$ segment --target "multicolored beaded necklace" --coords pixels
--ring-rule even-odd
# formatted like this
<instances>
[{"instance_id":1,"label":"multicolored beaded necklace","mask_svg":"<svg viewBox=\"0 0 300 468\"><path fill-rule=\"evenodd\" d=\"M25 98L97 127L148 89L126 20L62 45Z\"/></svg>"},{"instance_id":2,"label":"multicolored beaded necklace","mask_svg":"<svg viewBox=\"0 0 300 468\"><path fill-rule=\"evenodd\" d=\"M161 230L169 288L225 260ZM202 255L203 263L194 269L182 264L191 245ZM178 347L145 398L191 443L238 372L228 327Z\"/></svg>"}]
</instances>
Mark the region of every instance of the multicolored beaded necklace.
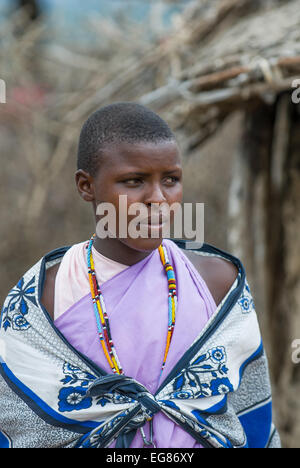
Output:
<instances>
[{"instance_id":1,"label":"multicolored beaded necklace","mask_svg":"<svg viewBox=\"0 0 300 468\"><path fill-rule=\"evenodd\" d=\"M87 255L88 273L91 292L96 319L100 342L106 358L113 372L113 373L122 374L124 373L122 367L118 358L111 334L108 317L103 297L97 280L92 252L92 247L96 234L94 234L90 240L87 250ZM158 248L161 260L167 275L169 293L168 294L168 329L166 345L161 371L162 372L165 366L174 330L177 304L176 283L175 273L172 266L169 261L166 249L162 244Z\"/></svg>"}]
</instances>

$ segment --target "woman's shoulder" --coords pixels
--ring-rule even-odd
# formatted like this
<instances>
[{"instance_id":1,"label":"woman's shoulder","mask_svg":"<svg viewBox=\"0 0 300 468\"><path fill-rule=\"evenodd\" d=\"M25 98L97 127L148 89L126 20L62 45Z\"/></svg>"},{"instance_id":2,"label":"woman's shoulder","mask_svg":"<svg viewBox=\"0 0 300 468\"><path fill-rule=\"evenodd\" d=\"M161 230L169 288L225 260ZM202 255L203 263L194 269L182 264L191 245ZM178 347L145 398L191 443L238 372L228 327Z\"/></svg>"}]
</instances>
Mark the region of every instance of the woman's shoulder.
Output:
<instances>
[{"instance_id":1,"label":"woman's shoulder","mask_svg":"<svg viewBox=\"0 0 300 468\"><path fill-rule=\"evenodd\" d=\"M208 287L217 305L221 302L231 288L238 274L238 271L235 265L229 261L219 257L209 256L201 256L192 251L184 251L184 253L194 266L204 280Z\"/></svg>"},{"instance_id":2,"label":"woman's shoulder","mask_svg":"<svg viewBox=\"0 0 300 468\"><path fill-rule=\"evenodd\" d=\"M48 268L46 273L44 285L40 302L45 308L49 314L52 319L54 318L54 300L55 284L56 276L60 265L59 263L55 265Z\"/></svg>"},{"instance_id":3,"label":"woman's shoulder","mask_svg":"<svg viewBox=\"0 0 300 468\"><path fill-rule=\"evenodd\" d=\"M191 244L190 248L187 248L185 243L175 242L182 252L192 264L205 282L213 297L218 306L231 288L237 277L238 273L237 263L239 263L238 259L215 247L207 244L200 248L193 248L193 244Z\"/></svg>"},{"instance_id":4,"label":"woman's shoulder","mask_svg":"<svg viewBox=\"0 0 300 468\"><path fill-rule=\"evenodd\" d=\"M40 301L47 311L52 319L54 318L54 311L55 289L55 284L56 278L61 262L64 257L69 256L83 249L87 241L84 241L71 246L63 247L53 250L45 255L45 279Z\"/></svg>"}]
</instances>

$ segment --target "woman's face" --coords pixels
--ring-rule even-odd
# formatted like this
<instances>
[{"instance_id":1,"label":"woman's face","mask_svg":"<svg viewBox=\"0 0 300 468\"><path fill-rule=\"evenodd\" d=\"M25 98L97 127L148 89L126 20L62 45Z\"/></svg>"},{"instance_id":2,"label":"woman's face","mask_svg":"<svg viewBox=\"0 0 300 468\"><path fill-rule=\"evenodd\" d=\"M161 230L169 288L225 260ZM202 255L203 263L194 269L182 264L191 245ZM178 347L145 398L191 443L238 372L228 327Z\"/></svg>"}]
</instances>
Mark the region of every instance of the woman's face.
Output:
<instances>
[{"instance_id":1,"label":"woman's face","mask_svg":"<svg viewBox=\"0 0 300 468\"><path fill-rule=\"evenodd\" d=\"M101 203L110 203L115 207L116 219L116 236L118 240L133 249L140 251L148 251L153 250L161 244L162 238L163 220L158 218L149 220L151 213L151 206L156 207L159 212L159 207L182 202L182 170L178 145L175 141L155 143L138 143L134 144L126 143L112 144L106 147L100 163L98 171L95 177L89 176L89 196L84 192L81 175L84 171L77 171L77 186L84 199L93 202L95 214ZM134 214L128 214L128 210L133 203L142 203L143 211L139 217L141 224L137 229L141 229L143 236L136 238L131 237L132 220L140 213L133 210ZM124 224L122 228L122 238L120 234L120 214L126 221L127 232L124 238ZM173 222L173 211L170 211L170 222ZM96 215L96 222L100 221L100 216ZM126 200L126 207L123 201Z\"/></svg>"}]
</instances>

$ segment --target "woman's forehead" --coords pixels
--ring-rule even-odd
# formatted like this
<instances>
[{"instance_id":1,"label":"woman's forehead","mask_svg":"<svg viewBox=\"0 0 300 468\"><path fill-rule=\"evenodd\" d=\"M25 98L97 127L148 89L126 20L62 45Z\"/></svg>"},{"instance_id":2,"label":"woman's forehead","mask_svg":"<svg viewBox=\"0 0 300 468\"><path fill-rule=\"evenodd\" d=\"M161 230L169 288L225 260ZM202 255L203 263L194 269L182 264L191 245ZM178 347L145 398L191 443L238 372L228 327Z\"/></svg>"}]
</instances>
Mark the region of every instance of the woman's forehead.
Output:
<instances>
[{"instance_id":1,"label":"woman's forehead","mask_svg":"<svg viewBox=\"0 0 300 468\"><path fill-rule=\"evenodd\" d=\"M181 167L181 160L179 148L176 141L167 141L155 143L143 142L133 144L125 142L107 146L103 152L103 157L101 163L102 168L106 167L112 169L113 167L124 168L128 166L128 168L149 168L158 167L162 169L172 166L176 166Z\"/></svg>"}]
</instances>

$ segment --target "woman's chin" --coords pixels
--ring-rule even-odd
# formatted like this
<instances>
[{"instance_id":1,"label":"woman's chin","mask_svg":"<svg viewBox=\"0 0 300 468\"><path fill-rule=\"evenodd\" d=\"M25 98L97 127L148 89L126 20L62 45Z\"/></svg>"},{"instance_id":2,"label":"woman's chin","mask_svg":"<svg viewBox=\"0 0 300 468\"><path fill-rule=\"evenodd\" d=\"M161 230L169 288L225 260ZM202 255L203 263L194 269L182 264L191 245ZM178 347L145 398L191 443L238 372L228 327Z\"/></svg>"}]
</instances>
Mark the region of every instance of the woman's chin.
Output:
<instances>
[{"instance_id":1,"label":"woman's chin","mask_svg":"<svg viewBox=\"0 0 300 468\"><path fill-rule=\"evenodd\" d=\"M121 239L120 240L129 247L135 250L140 251L152 251L158 248L161 244L163 239L162 237L156 238L140 238L142 237L135 239L131 238Z\"/></svg>"}]
</instances>

